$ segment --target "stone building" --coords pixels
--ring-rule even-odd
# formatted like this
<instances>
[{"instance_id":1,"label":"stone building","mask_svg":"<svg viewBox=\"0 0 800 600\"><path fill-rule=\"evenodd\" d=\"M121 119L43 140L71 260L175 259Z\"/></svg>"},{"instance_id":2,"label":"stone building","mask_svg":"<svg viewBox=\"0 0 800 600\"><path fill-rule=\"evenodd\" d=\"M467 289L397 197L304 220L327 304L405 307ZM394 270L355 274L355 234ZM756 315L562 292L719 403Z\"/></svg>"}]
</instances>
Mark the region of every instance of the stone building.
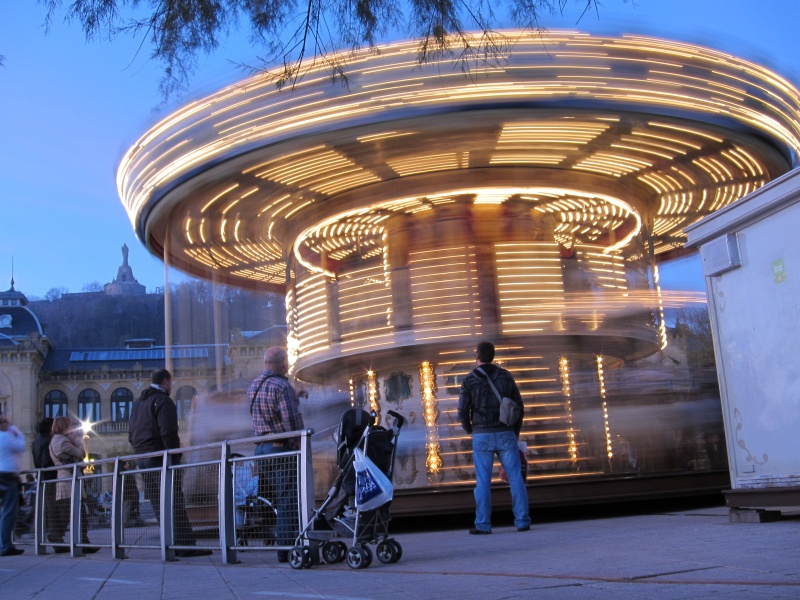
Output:
<instances>
[{"instance_id":1,"label":"stone building","mask_svg":"<svg viewBox=\"0 0 800 600\"><path fill-rule=\"evenodd\" d=\"M132 453L127 439L128 420L133 402L150 382L150 375L154 370L167 366L174 375L173 396L177 406L183 444L190 445L194 436L190 417L193 407L209 403L237 400L255 375L263 369L263 352L269 345L286 343L285 327L278 325L263 331L233 331L228 343L165 346L156 344L153 338L128 339L121 347L107 348L83 347L56 347L47 336L43 324L31 308L25 294L15 289L13 279L10 290L0 293L0 409L27 435L29 443L36 434L37 423L44 417L66 416L92 424L89 445L91 454L96 457L108 457ZM123 248L123 263L114 282L105 286L103 293L114 295L139 295L144 288L133 276ZM32 467L31 455L25 454L25 468ZM239 427L235 434L248 434Z\"/></svg>"}]
</instances>

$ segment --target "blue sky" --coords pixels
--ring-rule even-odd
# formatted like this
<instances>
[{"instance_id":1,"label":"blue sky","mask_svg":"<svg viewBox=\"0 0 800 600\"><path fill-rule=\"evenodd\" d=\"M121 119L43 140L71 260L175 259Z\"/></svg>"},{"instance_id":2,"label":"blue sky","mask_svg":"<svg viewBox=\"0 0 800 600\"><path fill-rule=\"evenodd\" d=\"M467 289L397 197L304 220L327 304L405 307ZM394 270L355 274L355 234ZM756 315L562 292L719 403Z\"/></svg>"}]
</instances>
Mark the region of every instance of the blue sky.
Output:
<instances>
[{"instance_id":1,"label":"blue sky","mask_svg":"<svg viewBox=\"0 0 800 600\"><path fill-rule=\"evenodd\" d=\"M149 46L129 37L87 44L79 27L56 18L49 34L43 33L44 8L33 0L0 0L0 54L6 57L0 73L0 290L8 289L13 274L17 289L32 297L42 297L54 286L78 292L89 282L108 283L113 279L122 260L120 249L124 242L130 249L129 261L138 280L151 291L164 283L163 263L149 254L135 236L116 193L115 172L122 154L164 110L174 109L176 104L157 110L161 100L158 90L161 66L149 60ZM763 64L800 86L800 38L797 34L800 6L796 0L775 0L763 3L741 0L604 0L599 16L591 12L576 24L579 2L572 3L564 18L548 18L543 22L549 29L568 28L601 33L635 32L688 41L714 47ZM253 62L258 50L247 46L245 31L235 35L211 58L202 58L187 98L193 98L244 76L231 62Z\"/></svg>"}]
</instances>

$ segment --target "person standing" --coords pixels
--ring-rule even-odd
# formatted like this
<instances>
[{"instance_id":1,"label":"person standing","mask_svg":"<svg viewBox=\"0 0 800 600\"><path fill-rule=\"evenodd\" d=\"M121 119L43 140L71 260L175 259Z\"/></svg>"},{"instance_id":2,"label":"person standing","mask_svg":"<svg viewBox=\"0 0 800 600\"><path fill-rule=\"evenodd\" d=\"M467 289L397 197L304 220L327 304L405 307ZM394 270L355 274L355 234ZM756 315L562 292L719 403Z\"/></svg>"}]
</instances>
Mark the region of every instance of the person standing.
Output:
<instances>
[{"instance_id":1,"label":"person standing","mask_svg":"<svg viewBox=\"0 0 800 600\"><path fill-rule=\"evenodd\" d=\"M62 481L56 482L55 501L55 506L52 531L48 533L48 541L55 543L64 543L64 537L70 522L70 513L72 497L72 485L70 480L73 474L72 464L82 462L86 459L86 452L83 443L82 430L74 425L69 417L62 416L55 419L52 426L52 436L49 448L49 453L54 466L65 467L57 470L57 478ZM81 497L82 516L80 520L81 544L89 544L88 531L88 503ZM98 546L86 546L81 549L86 555L100 551ZM56 553L69 551L65 546L55 546Z\"/></svg>"},{"instance_id":2,"label":"person standing","mask_svg":"<svg viewBox=\"0 0 800 600\"><path fill-rule=\"evenodd\" d=\"M0 412L0 556L14 556L22 554L24 550L13 545L12 540L12 533L19 508L21 457L25 450L25 438L21 431L11 424L8 416Z\"/></svg>"},{"instance_id":3,"label":"person standing","mask_svg":"<svg viewBox=\"0 0 800 600\"><path fill-rule=\"evenodd\" d=\"M166 369L159 369L152 374L150 386L144 390L132 407L129 425L129 441L135 453L147 453L180 448L180 441L177 408L170 396L172 385L172 374ZM174 541L177 546L196 546L196 538L186 512L185 501L182 491L182 469L175 469L173 481L173 519ZM160 474L156 471L143 473L144 495L150 502L157 519L160 519ZM138 469L161 468L163 463L161 456L137 459ZM212 553L210 549L186 549L176 551L176 556L181 557L207 556ZM180 465L182 454L171 454L171 465Z\"/></svg>"},{"instance_id":4,"label":"person standing","mask_svg":"<svg viewBox=\"0 0 800 600\"><path fill-rule=\"evenodd\" d=\"M500 401L487 380L489 377L501 396L511 398L524 412L524 405L517 385L512 375L506 370L494 364L495 348L491 342L483 341L477 344L476 353L477 367L467 374L461 385L458 407L458 416L464 430L472 435L473 461L476 473L476 486L474 492L476 507L475 526L468 532L474 535L491 534L491 480L494 458L496 454L508 476L512 499L512 507L517 531L530 531L530 519L526 486L521 473L518 439L522 424L522 417L513 425L506 425L500 422Z\"/></svg>"},{"instance_id":5,"label":"person standing","mask_svg":"<svg viewBox=\"0 0 800 600\"><path fill-rule=\"evenodd\" d=\"M267 349L264 359L265 370L250 384L247 394L249 400L254 436L259 436L297 431L304 428L298 396L286 377L289 369L288 354L284 348L275 346ZM269 464L271 461L262 461L268 468L260 473L261 488L275 503L277 511L277 545L282 546L292 546L298 533L298 504L296 475ZM295 437L257 444L255 455L269 455L299 449L299 439ZM278 562L287 562L288 550L282 550L278 552Z\"/></svg>"},{"instance_id":6,"label":"person standing","mask_svg":"<svg viewBox=\"0 0 800 600\"><path fill-rule=\"evenodd\" d=\"M37 434L31 445L32 458L35 468L42 469L55 466L49 452L49 448L52 437L51 431L54 419L47 417L40 421L37 427ZM58 473L54 470L40 472L39 476L40 490L44 490L44 517L46 534L51 534L55 524L54 520L56 507L56 484L46 483L56 479ZM62 548L57 548L56 552L62 551Z\"/></svg>"},{"instance_id":7,"label":"person standing","mask_svg":"<svg viewBox=\"0 0 800 600\"><path fill-rule=\"evenodd\" d=\"M141 518L139 496L139 491L136 482L136 478L131 475L123 477L123 521L124 527L141 527L144 523ZM132 461L124 461L121 465L121 471L125 472L133 470L135 466Z\"/></svg>"}]
</instances>

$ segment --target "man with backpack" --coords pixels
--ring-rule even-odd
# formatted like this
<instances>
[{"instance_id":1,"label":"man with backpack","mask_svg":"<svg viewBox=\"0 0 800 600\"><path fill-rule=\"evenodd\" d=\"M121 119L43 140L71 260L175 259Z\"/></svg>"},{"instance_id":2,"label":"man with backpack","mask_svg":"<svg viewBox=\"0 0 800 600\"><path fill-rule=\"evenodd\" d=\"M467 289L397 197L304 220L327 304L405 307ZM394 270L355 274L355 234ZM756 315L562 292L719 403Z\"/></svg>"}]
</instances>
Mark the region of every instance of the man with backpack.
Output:
<instances>
[{"instance_id":1,"label":"man with backpack","mask_svg":"<svg viewBox=\"0 0 800 600\"><path fill-rule=\"evenodd\" d=\"M472 435L473 459L476 475L476 486L474 492L476 507L475 526L468 532L473 535L491 534L491 484L494 456L498 456L508 478L512 496L512 507L517 531L530 531L530 519L526 486L522 476L518 442L524 411L524 407L520 392L512 375L506 370L494 364L495 348L491 342L483 341L476 346L476 361L479 365L467 375L461 385L458 407L458 416L464 430Z\"/></svg>"}]
</instances>

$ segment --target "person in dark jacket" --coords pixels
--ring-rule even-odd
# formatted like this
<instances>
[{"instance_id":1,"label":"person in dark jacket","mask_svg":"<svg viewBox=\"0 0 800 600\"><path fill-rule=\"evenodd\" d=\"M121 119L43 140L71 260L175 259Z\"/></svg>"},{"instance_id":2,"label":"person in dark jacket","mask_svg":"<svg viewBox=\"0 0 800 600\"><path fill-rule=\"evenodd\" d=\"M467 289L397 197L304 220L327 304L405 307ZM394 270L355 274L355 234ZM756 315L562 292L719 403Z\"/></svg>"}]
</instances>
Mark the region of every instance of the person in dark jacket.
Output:
<instances>
[{"instance_id":1,"label":"person in dark jacket","mask_svg":"<svg viewBox=\"0 0 800 600\"><path fill-rule=\"evenodd\" d=\"M172 386L172 375L167 369L159 369L153 373L150 386L144 390L132 407L129 425L129 441L135 453L140 454L180 448L179 428L176 405L170 397ZM177 546L196 546L196 539L186 512L181 480L183 472L179 469L174 471L173 512L174 541ZM160 520L160 473L156 471L143 473L144 495L149 501L158 519ZM163 463L161 456L137 459L137 469L161 468ZM207 549L185 549L176 551L176 556L182 557L203 556L211 555L211 551ZM180 464L182 454L169 454L173 465Z\"/></svg>"},{"instance_id":2,"label":"person in dark jacket","mask_svg":"<svg viewBox=\"0 0 800 600\"><path fill-rule=\"evenodd\" d=\"M506 425L500 422L500 401L486 379L490 378L501 397L511 398L525 412L520 392L512 375L506 370L494 364L495 348L491 342L483 341L477 345L476 352L477 367L465 376L461 386L458 407L458 416L464 430L472 435L473 461L476 473L476 486L474 492L476 507L475 527L469 530L471 535L491 534L491 478L495 453L507 473L512 496L512 507L517 531L530 531L530 520L527 490L522 475L518 444L518 439L522 424L522 417L513 425Z\"/></svg>"},{"instance_id":3,"label":"person in dark jacket","mask_svg":"<svg viewBox=\"0 0 800 600\"><path fill-rule=\"evenodd\" d=\"M37 435L32 442L31 449L34 468L41 469L55 466L49 452L49 448L52 437L51 429L53 424L53 418L47 417L38 422ZM57 479L57 470L40 472L40 484L43 484L44 494L44 505L45 527L47 534L52 533L54 526L56 494L56 485L45 483Z\"/></svg>"}]
</instances>

